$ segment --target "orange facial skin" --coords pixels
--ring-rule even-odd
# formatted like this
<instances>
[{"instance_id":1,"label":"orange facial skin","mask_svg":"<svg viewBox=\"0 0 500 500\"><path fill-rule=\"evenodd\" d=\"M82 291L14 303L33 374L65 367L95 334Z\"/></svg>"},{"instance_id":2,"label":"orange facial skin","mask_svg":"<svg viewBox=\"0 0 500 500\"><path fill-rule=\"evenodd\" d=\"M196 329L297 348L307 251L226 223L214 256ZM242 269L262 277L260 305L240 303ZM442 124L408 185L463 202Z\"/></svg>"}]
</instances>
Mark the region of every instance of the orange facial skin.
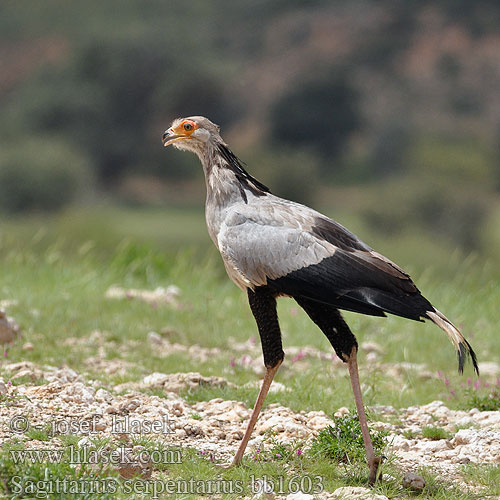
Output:
<instances>
[{"instance_id":1,"label":"orange facial skin","mask_svg":"<svg viewBox=\"0 0 500 500\"><path fill-rule=\"evenodd\" d=\"M178 125L167 130L163 136L163 143L165 147L177 141L186 139L190 139L193 132L198 128L198 124L193 121L189 120L182 120Z\"/></svg>"}]
</instances>

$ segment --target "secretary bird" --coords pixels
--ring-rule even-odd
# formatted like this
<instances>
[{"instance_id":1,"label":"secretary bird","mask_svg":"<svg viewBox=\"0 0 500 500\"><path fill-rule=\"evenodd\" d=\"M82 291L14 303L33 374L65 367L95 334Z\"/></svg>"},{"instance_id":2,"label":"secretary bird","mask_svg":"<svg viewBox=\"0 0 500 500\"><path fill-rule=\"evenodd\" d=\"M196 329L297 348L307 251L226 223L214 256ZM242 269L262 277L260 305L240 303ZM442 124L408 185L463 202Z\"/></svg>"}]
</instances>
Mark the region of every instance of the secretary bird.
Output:
<instances>
[{"instance_id":1,"label":"secretary bird","mask_svg":"<svg viewBox=\"0 0 500 500\"><path fill-rule=\"evenodd\" d=\"M375 483L381 458L375 455L364 410L357 368L357 341L338 309L376 316L384 316L389 313L413 320L430 319L446 333L457 350L459 372L462 373L467 354L471 357L474 368L478 374L476 356L470 345L457 328L421 294L408 275L398 266L368 246L340 224L311 208L273 195L268 188L249 174L221 137L218 126L200 115L175 120L163 136L163 144L196 153L200 159L205 176L207 192L205 210L209 235L220 252L228 275L248 296L250 307L256 321L261 340L266 373L244 436L232 463L236 465L240 463L272 381L284 358L275 299L281 296L293 297L326 336L340 359L347 364L367 457L370 484Z\"/></svg>"}]
</instances>

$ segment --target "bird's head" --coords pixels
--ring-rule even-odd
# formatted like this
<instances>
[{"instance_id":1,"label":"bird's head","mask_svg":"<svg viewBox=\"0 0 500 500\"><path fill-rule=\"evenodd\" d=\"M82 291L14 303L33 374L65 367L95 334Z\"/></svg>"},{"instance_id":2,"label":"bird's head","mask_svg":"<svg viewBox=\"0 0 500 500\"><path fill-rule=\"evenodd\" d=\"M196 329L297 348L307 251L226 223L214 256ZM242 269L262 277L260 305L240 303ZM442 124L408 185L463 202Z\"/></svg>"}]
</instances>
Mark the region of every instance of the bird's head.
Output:
<instances>
[{"instance_id":1,"label":"bird's head","mask_svg":"<svg viewBox=\"0 0 500 500\"><path fill-rule=\"evenodd\" d=\"M192 116L185 118L179 118L174 121L169 129L166 130L163 135L163 142L164 146L174 145L178 149L191 151L197 153L204 151L207 147L208 143L223 142L219 134L219 126L213 123L205 117L197 116Z\"/></svg>"}]
</instances>

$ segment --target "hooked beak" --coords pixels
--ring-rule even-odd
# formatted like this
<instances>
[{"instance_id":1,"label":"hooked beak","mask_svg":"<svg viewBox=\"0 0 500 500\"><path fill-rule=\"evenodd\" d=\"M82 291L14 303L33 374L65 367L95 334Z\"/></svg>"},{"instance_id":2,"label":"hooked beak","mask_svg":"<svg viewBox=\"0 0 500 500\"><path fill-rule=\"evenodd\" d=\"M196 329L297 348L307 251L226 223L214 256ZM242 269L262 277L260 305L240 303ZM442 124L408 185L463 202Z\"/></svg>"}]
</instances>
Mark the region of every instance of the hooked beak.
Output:
<instances>
[{"instance_id":1,"label":"hooked beak","mask_svg":"<svg viewBox=\"0 0 500 500\"><path fill-rule=\"evenodd\" d=\"M180 140L190 138L189 136L182 135L178 135L172 130L174 129L169 129L164 132L162 139L164 147L166 147L170 145L174 142Z\"/></svg>"}]
</instances>

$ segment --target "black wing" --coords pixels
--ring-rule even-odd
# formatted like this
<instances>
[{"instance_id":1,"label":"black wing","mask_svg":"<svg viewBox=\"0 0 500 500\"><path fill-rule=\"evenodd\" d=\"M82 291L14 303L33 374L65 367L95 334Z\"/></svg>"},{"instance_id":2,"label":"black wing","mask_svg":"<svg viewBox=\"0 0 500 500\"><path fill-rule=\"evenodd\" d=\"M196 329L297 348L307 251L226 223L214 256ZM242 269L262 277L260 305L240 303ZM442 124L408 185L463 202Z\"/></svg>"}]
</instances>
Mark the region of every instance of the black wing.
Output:
<instances>
[{"instance_id":1,"label":"black wing","mask_svg":"<svg viewBox=\"0 0 500 500\"><path fill-rule=\"evenodd\" d=\"M374 251L342 226L326 218L317 218L310 232L336 246L335 252L318 263L306 266L273 280L268 280L268 284L278 292L293 296L300 296L332 305L339 308L369 315L384 316L386 312L418 321L429 311L435 310L428 300L424 298L409 276L394 263Z\"/></svg>"}]
</instances>

